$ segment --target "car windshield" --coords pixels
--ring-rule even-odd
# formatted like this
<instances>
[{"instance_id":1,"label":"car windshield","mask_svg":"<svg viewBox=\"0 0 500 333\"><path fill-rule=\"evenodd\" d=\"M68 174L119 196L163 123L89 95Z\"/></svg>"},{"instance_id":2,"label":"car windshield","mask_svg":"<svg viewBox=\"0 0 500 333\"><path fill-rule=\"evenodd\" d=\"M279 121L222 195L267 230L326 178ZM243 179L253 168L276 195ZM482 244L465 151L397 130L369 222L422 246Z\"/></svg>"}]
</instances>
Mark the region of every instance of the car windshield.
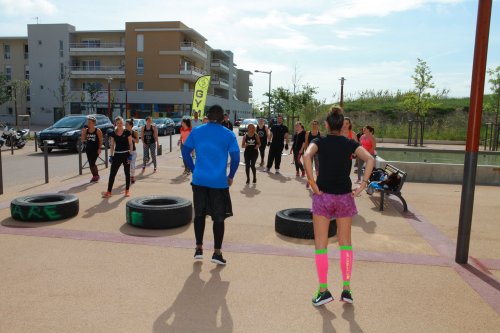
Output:
<instances>
[{"instance_id":1,"label":"car windshield","mask_svg":"<svg viewBox=\"0 0 500 333\"><path fill-rule=\"evenodd\" d=\"M53 126L55 128L72 128L79 129L83 127L87 120L87 118L85 117L65 117L56 122Z\"/></svg>"},{"instance_id":2,"label":"car windshield","mask_svg":"<svg viewBox=\"0 0 500 333\"><path fill-rule=\"evenodd\" d=\"M242 124L245 125L247 125L251 123L252 124L257 125L258 123L259 122L255 119L246 119L244 120L243 120Z\"/></svg>"},{"instance_id":3,"label":"car windshield","mask_svg":"<svg viewBox=\"0 0 500 333\"><path fill-rule=\"evenodd\" d=\"M163 118L157 118L153 119L153 122L156 124L163 124L165 123L165 119Z\"/></svg>"},{"instance_id":4,"label":"car windshield","mask_svg":"<svg viewBox=\"0 0 500 333\"><path fill-rule=\"evenodd\" d=\"M172 118L172 120L176 123L181 121L181 118Z\"/></svg>"}]
</instances>

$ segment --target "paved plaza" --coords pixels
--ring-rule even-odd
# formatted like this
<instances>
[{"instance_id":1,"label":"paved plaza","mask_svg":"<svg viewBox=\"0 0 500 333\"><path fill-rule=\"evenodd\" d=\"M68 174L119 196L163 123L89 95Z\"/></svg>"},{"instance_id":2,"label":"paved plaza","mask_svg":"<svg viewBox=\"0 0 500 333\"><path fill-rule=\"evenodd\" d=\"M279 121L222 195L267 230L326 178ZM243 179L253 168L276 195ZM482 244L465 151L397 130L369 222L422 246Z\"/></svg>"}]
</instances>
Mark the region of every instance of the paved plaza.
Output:
<instances>
[{"instance_id":1,"label":"paved plaza","mask_svg":"<svg viewBox=\"0 0 500 333\"><path fill-rule=\"evenodd\" d=\"M9 186L0 198L0 314L0 332L335 332L497 332L500 325L500 187L477 186L472 230L469 265L456 265L454 260L461 190L461 185L410 183L404 185L403 194L409 205L409 213L404 213L397 198L388 198L384 212L378 210L379 195L364 195L356 199L359 215L354 219L352 233L355 260L352 281L354 305L339 302L341 283L336 236L330 239L330 261L329 286L336 300L318 309L310 304L317 285L312 240L300 240L277 235L274 230L274 217L278 210L295 207L310 207L311 202L305 179L296 178L291 156L283 156L282 175L258 172L256 185L245 186L244 168L240 167L231 190L234 216L227 220L223 251L228 263L226 267L215 266L209 260L212 243L211 223L207 223L204 262L193 262L194 234L192 225L170 230L147 230L135 228L125 223L124 175L119 171L112 198L102 199L100 195L106 188L109 169L102 169L100 183L89 184L88 169L82 175L52 176L49 185L41 181ZM77 217L52 223L19 223L10 218L9 204L12 199L23 194L56 192L71 193L80 197L80 211ZM190 177L182 175L182 162L175 149L160 156L158 172L136 170L138 181L131 188L132 197L157 194L179 196L191 199Z\"/></svg>"}]
</instances>

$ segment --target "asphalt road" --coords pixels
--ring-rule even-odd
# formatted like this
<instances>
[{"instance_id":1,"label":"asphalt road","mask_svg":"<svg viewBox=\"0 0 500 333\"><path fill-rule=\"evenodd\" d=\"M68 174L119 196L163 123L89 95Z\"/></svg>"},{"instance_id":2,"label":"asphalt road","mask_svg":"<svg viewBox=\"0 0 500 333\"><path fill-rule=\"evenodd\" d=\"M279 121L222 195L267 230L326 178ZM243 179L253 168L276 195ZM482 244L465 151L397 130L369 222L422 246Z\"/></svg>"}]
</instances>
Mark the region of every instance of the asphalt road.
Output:
<instances>
[{"instance_id":1,"label":"asphalt road","mask_svg":"<svg viewBox=\"0 0 500 333\"><path fill-rule=\"evenodd\" d=\"M4 146L1 153L4 193L14 186L27 185L32 184L36 186L45 182L44 160L44 154L39 148L37 153L35 150L34 141L29 141L27 145L22 149L14 149L14 156ZM78 154L76 153L64 150L54 150L48 155L49 173L49 183L51 177L65 177L69 179L79 175L78 158ZM159 138L165 152L169 152L169 136L164 136ZM172 145L173 151L177 150L177 142L179 138L178 133L172 137ZM139 162L142 158L142 145L140 142L137 146ZM86 156L84 153L81 158L86 162ZM104 150L100 156L104 160ZM84 174L90 172L86 168Z\"/></svg>"}]
</instances>

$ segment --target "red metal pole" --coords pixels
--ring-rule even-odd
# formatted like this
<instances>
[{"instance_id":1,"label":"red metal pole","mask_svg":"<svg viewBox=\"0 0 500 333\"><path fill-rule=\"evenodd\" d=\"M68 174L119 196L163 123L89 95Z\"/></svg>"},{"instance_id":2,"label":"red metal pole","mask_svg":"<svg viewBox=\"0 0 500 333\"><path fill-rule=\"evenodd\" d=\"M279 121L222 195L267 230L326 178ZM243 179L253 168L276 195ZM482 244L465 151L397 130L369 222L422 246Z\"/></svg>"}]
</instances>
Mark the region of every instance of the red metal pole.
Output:
<instances>
[{"instance_id":1,"label":"red metal pole","mask_svg":"<svg viewBox=\"0 0 500 333\"><path fill-rule=\"evenodd\" d=\"M492 4L492 0L479 0L473 65L471 85L471 90L467 139L464 166L464 170L458 232L456 256L455 261L458 263L466 264L468 259L473 207L479 145L485 77L487 58L490 23Z\"/></svg>"}]
</instances>

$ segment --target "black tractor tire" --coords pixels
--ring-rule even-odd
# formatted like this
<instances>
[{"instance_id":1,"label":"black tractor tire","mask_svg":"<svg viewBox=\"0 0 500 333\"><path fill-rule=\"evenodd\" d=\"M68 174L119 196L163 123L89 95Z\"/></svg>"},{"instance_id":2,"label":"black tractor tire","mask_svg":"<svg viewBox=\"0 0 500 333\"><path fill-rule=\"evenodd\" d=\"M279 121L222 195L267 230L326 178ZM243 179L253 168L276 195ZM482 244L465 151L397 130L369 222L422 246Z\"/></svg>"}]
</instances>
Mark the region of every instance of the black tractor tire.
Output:
<instances>
[{"instance_id":1,"label":"black tractor tire","mask_svg":"<svg viewBox=\"0 0 500 333\"><path fill-rule=\"evenodd\" d=\"M192 201L183 198L171 196L144 196L131 199L126 204L126 220L128 224L137 227L149 229L168 229L183 226L191 222L193 215Z\"/></svg>"},{"instance_id":2,"label":"black tractor tire","mask_svg":"<svg viewBox=\"0 0 500 333\"><path fill-rule=\"evenodd\" d=\"M312 213L310 209L306 208L292 208L283 210L277 212L275 218L275 231L280 234L285 236L303 239L314 239L314 233L312 219ZM336 220L332 218L329 228L328 237L332 237L336 235L337 231Z\"/></svg>"},{"instance_id":3,"label":"black tractor tire","mask_svg":"<svg viewBox=\"0 0 500 333\"><path fill-rule=\"evenodd\" d=\"M50 222L70 218L76 216L79 211L79 199L75 195L69 194L63 194L57 193L55 194L50 194L30 195L16 198L11 201L10 209L12 218L19 221L28 222Z\"/></svg>"}]
</instances>

